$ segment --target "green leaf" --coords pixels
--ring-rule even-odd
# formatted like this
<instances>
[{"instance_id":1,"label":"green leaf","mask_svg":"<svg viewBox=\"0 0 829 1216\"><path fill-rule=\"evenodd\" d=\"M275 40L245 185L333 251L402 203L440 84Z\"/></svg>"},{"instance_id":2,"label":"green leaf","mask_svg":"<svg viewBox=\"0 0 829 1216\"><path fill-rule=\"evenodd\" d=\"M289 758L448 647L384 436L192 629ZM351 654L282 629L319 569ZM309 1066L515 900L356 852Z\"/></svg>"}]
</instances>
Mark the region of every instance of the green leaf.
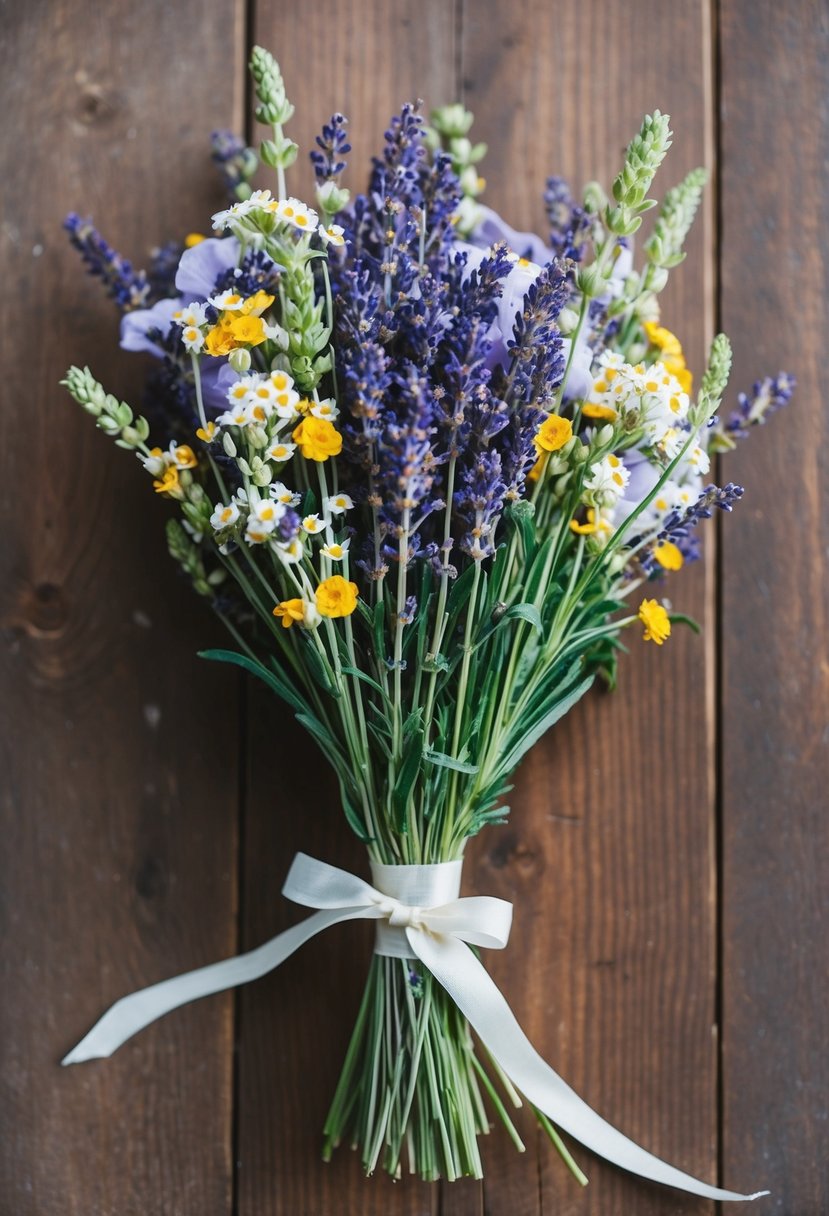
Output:
<instances>
[{"instance_id":1,"label":"green leaf","mask_svg":"<svg viewBox=\"0 0 829 1216\"><path fill-rule=\"evenodd\" d=\"M684 624L691 628L693 632L699 635L702 633L702 628L698 622L693 618L685 614L669 612L669 620L673 623Z\"/></svg>"},{"instance_id":2,"label":"green leaf","mask_svg":"<svg viewBox=\"0 0 829 1216\"><path fill-rule=\"evenodd\" d=\"M305 711L307 707L295 690L275 672L270 671L262 664L243 654L223 649L212 649L199 652L199 657L212 661L223 662L240 667L263 682L293 709L299 712Z\"/></svg>"},{"instance_id":3,"label":"green leaf","mask_svg":"<svg viewBox=\"0 0 829 1216\"><path fill-rule=\"evenodd\" d=\"M479 766L461 761L445 753L429 750L424 753L424 759L434 765L451 769L463 773L473 775L479 772Z\"/></svg>"},{"instance_id":4,"label":"green leaf","mask_svg":"<svg viewBox=\"0 0 829 1216\"><path fill-rule=\"evenodd\" d=\"M371 842L372 838L367 831L359 810L352 801L350 794L345 783L341 780L340 785L341 797L343 809L347 823L362 842L367 844Z\"/></svg>"},{"instance_id":5,"label":"green leaf","mask_svg":"<svg viewBox=\"0 0 829 1216\"><path fill-rule=\"evenodd\" d=\"M588 690L594 682L595 675L591 675L568 694L554 703L527 731L520 734L515 744L501 762L498 772L505 779L517 766L523 757L538 740L561 718L567 713Z\"/></svg>"},{"instance_id":6,"label":"green leaf","mask_svg":"<svg viewBox=\"0 0 829 1216\"><path fill-rule=\"evenodd\" d=\"M375 657L380 664L385 660L387 649L385 642L385 616L386 610L384 601L378 601L374 608L372 626Z\"/></svg>"},{"instance_id":7,"label":"green leaf","mask_svg":"<svg viewBox=\"0 0 829 1216\"><path fill-rule=\"evenodd\" d=\"M316 681L324 691L335 698L339 698L341 694L336 685L333 671L329 663L319 652L313 642L309 639L305 647L304 655L311 673Z\"/></svg>"},{"instance_id":8,"label":"green leaf","mask_svg":"<svg viewBox=\"0 0 829 1216\"><path fill-rule=\"evenodd\" d=\"M389 698L379 683L366 673L352 666L345 665L341 667L342 673L357 678L369 686L381 696L386 704L390 705Z\"/></svg>"},{"instance_id":9,"label":"green leaf","mask_svg":"<svg viewBox=\"0 0 829 1216\"><path fill-rule=\"evenodd\" d=\"M538 599L538 595L544 575L550 551L554 542L554 537L548 537L538 549L533 560L526 582L524 591L525 601L533 602Z\"/></svg>"},{"instance_id":10,"label":"green leaf","mask_svg":"<svg viewBox=\"0 0 829 1216\"><path fill-rule=\"evenodd\" d=\"M542 632L542 622L541 617L536 607L530 603L519 603L509 608L502 619L506 620L519 619L526 621L534 627L539 633Z\"/></svg>"},{"instance_id":11,"label":"green leaf","mask_svg":"<svg viewBox=\"0 0 829 1216\"><path fill-rule=\"evenodd\" d=\"M402 761L392 793L392 807L395 814L397 830L403 832L407 831L407 814L411 792L420 769L424 753L423 745L424 731L422 724L418 722L405 747Z\"/></svg>"}]
</instances>

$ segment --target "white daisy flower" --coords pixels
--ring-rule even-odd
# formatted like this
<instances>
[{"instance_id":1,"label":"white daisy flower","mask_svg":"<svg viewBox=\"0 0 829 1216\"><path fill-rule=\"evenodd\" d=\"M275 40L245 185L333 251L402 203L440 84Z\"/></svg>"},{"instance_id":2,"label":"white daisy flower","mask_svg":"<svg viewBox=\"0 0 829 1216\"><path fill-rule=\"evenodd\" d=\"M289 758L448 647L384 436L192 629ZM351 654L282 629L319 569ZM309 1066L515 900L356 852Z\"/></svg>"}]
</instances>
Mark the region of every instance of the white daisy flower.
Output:
<instances>
[{"instance_id":1,"label":"white daisy flower","mask_svg":"<svg viewBox=\"0 0 829 1216\"><path fill-rule=\"evenodd\" d=\"M300 495L292 491L279 480L270 484L268 491L271 498L280 503L286 507L293 507L299 504L300 499Z\"/></svg>"},{"instance_id":2,"label":"white daisy flower","mask_svg":"<svg viewBox=\"0 0 829 1216\"><path fill-rule=\"evenodd\" d=\"M340 225L332 224L326 228L322 223L317 230L325 243L337 247L345 246L344 230Z\"/></svg>"},{"instance_id":3,"label":"white daisy flower","mask_svg":"<svg viewBox=\"0 0 829 1216\"><path fill-rule=\"evenodd\" d=\"M269 378L277 392L281 392L292 389L294 385L293 379L288 372L278 369L271 372Z\"/></svg>"},{"instance_id":4,"label":"white daisy flower","mask_svg":"<svg viewBox=\"0 0 829 1216\"><path fill-rule=\"evenodd\" d=\"M313 231L318 225L318 217L316 212L300 200L293 198L279 201L274 210L279 219L290 224L303 231Z\"/></svg>"},{"instance_id":5,"label":"white daisy flower","mask_svg":"<svg viewBox=\"0 0 829 1216\"><path fill-rule=\"evenodd\" d=\"M205 305L193 303L173 313L173 319L183 328L203 326L206 322L206 309Z\"/></svg>"},{"instance_id":6,"label":"white daisy flower","mask_svg":"<svg viewBox=\"0 0 829 1216\"><path fill-rule=\"evenodd\" d=\"M230 288L219 294L209 299L210 304L221 311L235 311L239 310L243 307L245 300L243 296Z\"/></svg>"},{"instance_id":7,"label":"white daisy flower","mask_svg":"<svg viewBox=\"0 0 829 1216\"><path fill-rule=\"evenodd\" d=\"M338 515L354 507L353 499L347 494L339 493L329 497L324 502L323 506L326 513Z\"/></svg>"},{"instance_id":8,"label":"white daisy flower","mask_svg":"<svg viewBox=\"0 0 829 1216\"><path fill-rule=\"evenodd\" d=\"M230 426L245 427L256 421L253 417L251 410L245 400L236 404L229 410L224 412L218 417L217 422L219 426Z\"/></svg>"},{"instance_id":9,"label":"white daisy flower","mask_svg":"<svg viewBox=\"0 0 829 1216\"><path fill-rule=\"evenodd\" d=\"M220 503L215 506L213 513L210 518L210 523L214 530L219 532L235 525L239 518L240 514L239 509L236 503L232 501L227 505Z\"/></svg>"},{"instance_id":10,"label":"white daisy flower","mask_svg":"<svg viewBox=\"0 0 829 1216\"><path fill-rule=\"evenodd\" d=\"M313 416L331 421L337 418L339 411L333 399L323 399L313 404L310 411Z\"/></svg>"},{"instance_id":11,"label":"white daisy flower","mask_svg":"<svg viewBox=\"0 0 829 1216\"><path fill-rule=\"evenodd\" d=\"M188 352L195 354L201 350L204 344L204 337L200 329L193 325L184 326L182 333L182 341L185 348Z\"/></svg>"},{"instance_id":12,"label":"white daisy flower","mask_svg":"<svg viewBox=\"0 0 829 1216\"><path fill-rule=\"evenodd\" d=\"M213 227L215 231L220 231L230 226L236 221L245 217L250 212L250 201L247 200L234 203L230 208L214 213L212 219Z\"/></svg>"},{"instance_id":13,"label":"white daisy flower","mask_svg":"<svg viewBox=\"0 0 829 1216\"><path fill-rule=\"evenodd\" d=\"M688 462L695 471L702 475L708 474L710 467L710 460L707 452L700 445L696 445L690 449L687 457Z\"/></svg>"},{"instance_id":14,"label":"white daisy flower","mask_svg":"<svg viewBox=\"0 0 829 1216\"><path fill-rule=\"evenodd\" d=\"M585 489L592 491L595 495L601 495L611 499L620 498L630 478L630 472L617 455L609 454L600 461L592 465L589 470L589 475L584 483Z\"/></svg>"},{"instance_id":15,"label":"white daisy flower","mask_svg":"<svg viewBox=\"0 0 829 1216\"><path fill-rule=\"evenodd\" d=\"M347 540L341 543L333 542L323 545L320 552L333 561L338 562L343 560L347 553L350 542Z\"/></svg>"},{"instance_id":16,"label":"white daisy flower","mask_svg":"<svg viewBox=\"0 0 829 1216\"><path fill-rule=\"evenodd\" d=\"M310 535L315 535L323 531L325 527L325 521L320 518L318 513L307 515L302 521L302 529Z\"/></svg>"},{"instance_id":17,"label":"white daisy flower","mask_svg":"<svg viewBox=\"0 0 829 1216\"><path fill-rule=\"evenodd\" d=\"M302 542L298 537L286 544L280 543L276 543L274 546L275 551L284 564L289 565L298 564L302 559L304 552Z\"/></svg>"},{"instance_id":18,"label":"white daisy flower","mask_svg":"<svg viewBox=\"0 0 829 1216\"><path fill-rule=\"evenodd\" d=\"M267 207L273 201L270 189L261 189L252 192L247 201L249 208L260 208Z\"/></svg>"},{"instance_id":19,"label":"white daisy flower","mask_svg":"<svg viewBox=\"0 0 829 1216\"><path fill-rule=\"evenodd\" d=\"M292 443L286 443L278 440L267 449L267 456L269 460L280 463L284 462L290 459L296 449L297 445Z\"/></svg>"},{"instance_id":20,"label":"white daisy flower","mask_svg":"<svg viewBox=\"0 0 829 1216\"><path fill-rule=\"evenodd\" d=\"M287 389L276 392L274 397L276 414L280 418L284 420L292 420L299 415L299 411L298 407L300 399L299 393L293 389Z\"/></svg>"},{"instance_id":21,"label":"white daisy flower","mask_svg":"<svg viewBox=\"0 0 829 1216\"><path fill-rule=\"evenodd\" d=\"M250 544L257 544L262 543L268 539L275 528L284 511L281 505L268 498L251 504L250 512L246 526L245 539Z\"/></svg>"}]
</instances>

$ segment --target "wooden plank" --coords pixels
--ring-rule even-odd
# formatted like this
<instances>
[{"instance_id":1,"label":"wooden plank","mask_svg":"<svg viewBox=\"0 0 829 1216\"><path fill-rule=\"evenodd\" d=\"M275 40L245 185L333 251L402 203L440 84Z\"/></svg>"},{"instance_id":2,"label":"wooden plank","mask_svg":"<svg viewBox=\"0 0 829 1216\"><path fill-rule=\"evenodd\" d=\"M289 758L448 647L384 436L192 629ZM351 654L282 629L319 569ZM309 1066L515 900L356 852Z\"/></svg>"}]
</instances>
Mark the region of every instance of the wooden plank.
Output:
<instances>
[{"instance_id":1,"label":"wooden plank","mask_svg":"<svg viewBox=\"0 0 829 1216\"><path fill-rule=\"evenodd\" d=\"M710 565L684 571L666 592L706 626L705 640L679 632L661 653L632 637L618 694L590 696L529 758L520 774L509 827L484 833L471 852L473 888L513 900L516 926L508 950L487 961L535 1044L592 1105L642 1144L694 1173L716 1178L716 1055L713 1035L715 942L713 874L712 619L710 608ZM465 6L462 49L464 100L477 116L474 131L491 146L483 171L490 184L485 198L519 228L542 230L541 192L548 173L562 173L577 186L591 176L609 185L643 113L657 107L671 113L676 137L658 192L699 163L711 163L708 2L671 6L645 0L624 7L609 0L522 0L508 8L494 1ZM525 1117L529 1159L519 1160L504 1136L493 1136L485 1164L485 1212L521 1216L539 1213L702 1213L712 1205L632 1179L573 1146L592 1183L582 1191ZM689 246L689 258L663 297L663 319L683 340L698 373L712 322L710 202Z\"/></svg>"},{"instance_id":2,"label":"wooden plank","mask_svg":"<svg viewBox=\"0 0 829 1216\"><path fill-rule=\"evenodd\" d=\"M169 511L154 497L143 472L92 427L57 384L70 361L87 362L119 393L140 396L140 364L117 352L117 322L98 284L87 280L60 227L66 210L92 211L106 232L138 261L150 245L202 225L218 197L205 138L211 126L240 120L242 0L223 5L221 23L203 21L203 6L191 0L151 9L114 0L90 30L89 6L66 0L50 4L6 7L0 67L7 138L3 144L3 280L13 302L0 332L4 387L2 462L3 543L0 612L6 642L2 652L3 983L0 1045L0 1210L20 1216L226 1212L231 1202L231 999L217 999L192 1006L146 1032L112 1059L62 1070L57 1061L114 999L140 986L230 953L235 947L236 682L194 657L213 627L167 558L162 526Z\"/></svg>"},{"instance_id":3,"label":"wooden plank","mask_svg":"<svg viewBox=\"0 0 829 1216\"><path fill-rule=\"evenodd\" d=\"M728 476L747 487L744 501L723 529L722 740L723 807L723 1156L726 1182L771 1188L768 1210L814 1216L829 1210L829 1165L825 1142L829 1077L826 1042L829 853L826 818L829 777L829 666L826 659L829 527L826 496L829 472L824 381L828 278L825 235L829 224L829 124L825 105L829 81L829 30L825 5L804 0L783 6L764 1L726 0L721 6L722 192L722 318L736 345L735 386L747 389L755 378L786 367L800 382L791 408L748 442L728 461Z\"/></svg>"},{"instance_id":4,"label":"wooden plank","mask_svg":"<svg viewBox=\"0 0 829 1216\"><path fill-rule=\"evenodd\" d=\"M369 962L373 934L368 926L341 926L306 947L269 978L242 993L239 1056L238 1135L238 1209L241 1216L314 1215L331 1212L359 1212L364 1216L423 1216L436 1210L440 1188L407 1179L395 1185L383 1174L364 1180L358 1158L343 1147L328 1167L320 1162L322 1127L354 1021ZM337 109L349 115L352 147L348 182L355 191L365 187L370 156L380 148L389 117L405 101L424 96L430 105L445 102L455 91L455 4L430 0L415 6L370 0L317 0L305 7L300 20L277 5L258 4L255 11L254 37L279 57L289 96L298 110L288 131L302 149L296 168L291 170L290 189L308 198L313 180L305 157L321 124ZM341 815L335 786L314 748L275 701L254 695L250 711L251 754L244 842L244 941L252 946L303 915L279 898L279 888L294 852L300 849L365 874L365 851L350 834ZM274 732L278 732L280 757L291 756L290 765L274 769Z\"/></svg>"}]
</instances>

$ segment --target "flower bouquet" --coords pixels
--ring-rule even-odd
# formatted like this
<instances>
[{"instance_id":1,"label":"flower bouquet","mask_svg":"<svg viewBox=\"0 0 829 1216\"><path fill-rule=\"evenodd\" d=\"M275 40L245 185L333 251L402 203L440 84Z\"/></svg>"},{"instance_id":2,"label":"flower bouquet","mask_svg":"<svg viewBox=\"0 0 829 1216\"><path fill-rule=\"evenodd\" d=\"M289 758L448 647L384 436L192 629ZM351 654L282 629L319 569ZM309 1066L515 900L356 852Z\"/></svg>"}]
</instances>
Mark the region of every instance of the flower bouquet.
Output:
<instances>
[{"instance_id":1,"label":"flower bouquet","mask_svg":"<svg viewBox=\"0 0 829 1216\"><path fill-rule=\"evenodd\" d=\"M182 1003L265 973L327 924L359 917L377 921L376 954L323 1135L326 1159L341 1142L358 1148L365 1170L410 1171L426 1179L482 1176L478 1140L495 1114L521 1149L508 1109L525 1095L556 1148L581 1179L556 1127L634 1172L716 1198L746 1198L700 1183L640 1149L593 1113L533 1050L478 958L478 948L506 945L511 907L484 896L459 900L461 866L468 837L507 820L510 783L523 756L599 679L613 686L623 633L632 629L660 647L683 618L662 602L662 580L698 556L697 525L717 509L729 512L743 490L707 484L710 452L726 450L789 398L793 382L785 375L759 382L725 423L716 418L731 366L728 341L718 335L696 393L678 339L660 324L657 298L678 263L706 181L695 171L665 195L635 269L633 247L655 175L671 144L668 118L655 110L631 142L609 197L593 183L578 203L559 178L547 182L548 239L514 231L481 202L477 165L486 150L468 139L472 116L459 106L444 107L427 123L411 104L392 120L365 192L352 199L340 182L348 151L346 120L334 114L311 153L317 183L314 207L290 195L285 179L298 151L284 130L293 112L275 59L258 47L250 62L260 120L269 130L258 156L226 132L214 136L214 154L229 190L229 206L212 217L214 236L193 235L156 253L150 272L137 272L109 248L89 222L69 216L70 238L122 308L121 346L157 357L142 416L106 393L87 369L71 368L65 382L73 397L120 447L133 451L174 513L166 526L170 554L224 623L234 645L205 657L236 664L261 679L310 733L337 775L345 820L367 847L372 882L299 855L284 892L317 912L256 951L137 993L116 1004L65 1062L105 1055L155 1017ZM276 173L275 192L250 185L260 159Z\"/></svg>"}]
</instances>

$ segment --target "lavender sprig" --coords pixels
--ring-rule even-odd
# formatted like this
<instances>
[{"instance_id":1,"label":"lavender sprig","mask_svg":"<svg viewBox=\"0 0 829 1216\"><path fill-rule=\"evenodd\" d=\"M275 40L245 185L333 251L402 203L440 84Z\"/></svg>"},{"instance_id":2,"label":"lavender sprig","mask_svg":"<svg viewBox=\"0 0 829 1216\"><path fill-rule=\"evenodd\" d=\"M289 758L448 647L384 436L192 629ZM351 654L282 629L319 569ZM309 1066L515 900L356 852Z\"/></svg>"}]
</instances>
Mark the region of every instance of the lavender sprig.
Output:
<instances>
[{"instance_id":1,"label":"lavender sprig","mask_svg":"<svg viewBox=\"0 0 829 1216\"><path fill-rule=\"evenodd\" d=\"M584 208L577 204L572 196L567 182L562 177L552 176L547 179L544 195L544 203L550 227L550 244L555 256L576 262L580 261L584 250L584 245L589 236L590 227L589 218Z\"/></svg>"},{"instance_id":2,"label":"lavender sprig","mask_svg":"<svg viewBox=\"0 0 829 1216\"><path fill-rule=\"evenodd\" d=\"M64 227L69 234L71 243L79 252L90 274L103 280L107 292L124 312L148 307L152 296L151 285L145 272L135 270L130 262L119 255L105 240L90 219L84 219L71 212L64 221Z\"/></svg>"},{"instance_id":3,"label":"lavender sprig","mask_svg":"<svg viewBox=\"0 0 829 1216\"><path fill-rule=\"evenodd\" d=\"M795 377L785 372L781 372L775 377L766 377L755 382L750 393L739 393L738 398L738 408L732 412L727 422L713 427L711 439L712 450L723 451L732 449L737 441L743 439L754 426L761 425L774 413L788 404L796 386Z\"/></svg>"},{"instance_id":4,"label":"lavender sprig","mask_svg":"<svg viewBox=\"0 0 829 1216\"><path fill-rule=\"evenodd\" d=\"M245 199L250 195L249 182L258 167L258 159L253 149L246 146L243 140L231 131L219 130L211 134L211 158L218 169L229 197L233 201Z\"/></svg>"}]
</instances>

